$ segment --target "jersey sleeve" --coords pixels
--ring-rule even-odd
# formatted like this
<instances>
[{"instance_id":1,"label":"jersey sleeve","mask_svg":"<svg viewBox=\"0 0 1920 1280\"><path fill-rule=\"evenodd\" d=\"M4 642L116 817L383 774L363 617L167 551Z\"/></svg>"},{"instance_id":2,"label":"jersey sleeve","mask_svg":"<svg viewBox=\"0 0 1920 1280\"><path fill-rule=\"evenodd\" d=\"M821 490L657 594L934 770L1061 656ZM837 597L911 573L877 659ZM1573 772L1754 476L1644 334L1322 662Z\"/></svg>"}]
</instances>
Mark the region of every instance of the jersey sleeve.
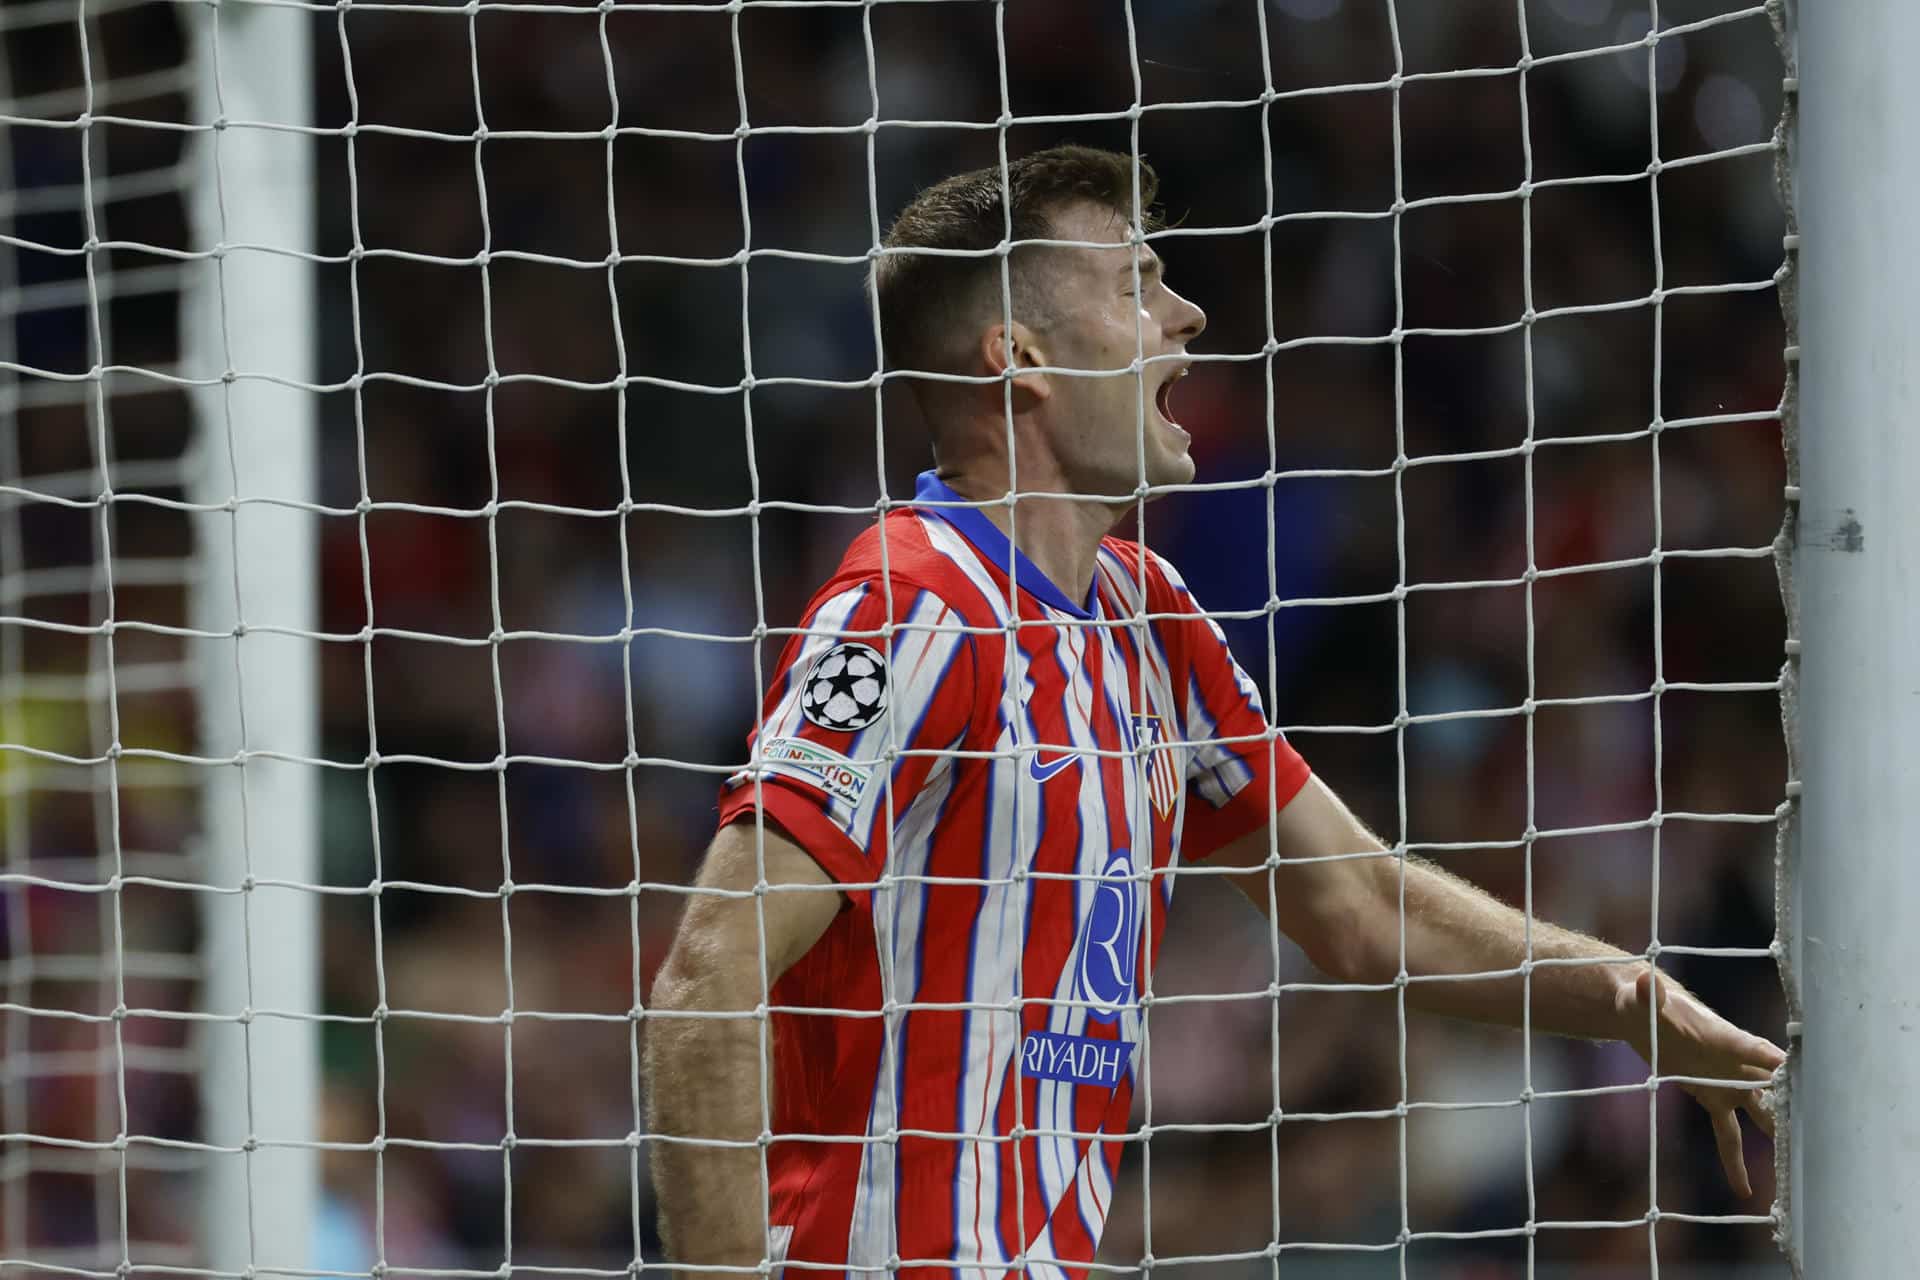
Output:
<instances>
[{"instance_id":1,"label":"jersey sleeve","mask_svg":"<svg viewBox=\"0 0 1920 1280\"><path fill-rule=\"evenodd\" d=\"M1174 648L1184 669L1183 738L1192 745L1186 768L1187 801L1182 837L1182 858L1188 861L1202 861L1223 846L1265 824L1298 793L1312 774L1304 760L1278 731L1272 732L1255 682L1236 661L1218 624L1204 614L1173 566L1155 556L1155 562L1174 598L1173 612L1187 616L1175 620L1179 642Z\"/></svg>"},{"instance_id":2,"label":"jersey sleeve","mask_svg":"<svg viewBox=\"0 0 1920 1280\"><path fill-rule=\"evenodd\" d=\"M879 579L831 582L811 603L801 630L786 646L767 691L758 725L749 738L749 766L727 778L720 792L719 824L723 826L759 811L777 823L857 900L865 902L867 889L881 878L892 833L921 799L950 779L953 749L965 739L975 694L973 645L956 612L935 595L894 576L890 603ZM890 638L881 632L890 617L895 626Z\"/></svg>"}]
</instances>

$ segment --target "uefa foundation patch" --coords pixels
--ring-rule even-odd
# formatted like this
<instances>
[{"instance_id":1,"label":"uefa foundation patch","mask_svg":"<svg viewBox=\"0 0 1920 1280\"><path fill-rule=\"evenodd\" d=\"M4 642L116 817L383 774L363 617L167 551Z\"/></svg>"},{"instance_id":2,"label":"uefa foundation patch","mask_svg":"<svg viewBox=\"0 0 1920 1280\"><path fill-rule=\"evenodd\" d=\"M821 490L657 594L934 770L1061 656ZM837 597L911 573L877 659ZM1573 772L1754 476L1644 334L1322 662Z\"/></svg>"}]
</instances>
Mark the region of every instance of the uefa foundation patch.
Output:
<instances>
[{"instance_id":1,"label":"uefa foundation patch","mask_svg":"<svg viewBox=\"0 0 1920 1280\"><path fill-rule=\"evenodd\" d=\"M855 763L846 756L811 741L797 738L777 738L766 743L762 751L762 773L766 776L783 776L818 787L849 805L857 805L871 776L871 767ZM728 782L736 784L750 780L753 771L749 769L733 775Z\"/></svg>"}]
</instances>

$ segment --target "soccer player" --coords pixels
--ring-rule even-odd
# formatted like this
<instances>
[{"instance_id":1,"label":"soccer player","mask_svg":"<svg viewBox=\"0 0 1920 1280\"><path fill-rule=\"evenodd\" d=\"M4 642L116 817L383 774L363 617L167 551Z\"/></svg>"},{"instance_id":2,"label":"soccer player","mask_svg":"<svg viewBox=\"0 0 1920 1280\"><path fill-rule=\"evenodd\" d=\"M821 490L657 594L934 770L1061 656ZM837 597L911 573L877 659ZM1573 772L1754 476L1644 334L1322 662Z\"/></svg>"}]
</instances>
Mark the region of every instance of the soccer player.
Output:
<instances>
[{"instance_id":1,"label":"soccer player","mask_svg":"<svg viewBox=\"0 0 1920 1280\"><path fill-rule=\"evenodd\" d=\"M1393 858L1268 723L1257 690L1169 563L1109 533L1138 486L1189 482L1195 469L1169 400L1205 314L1167 285L1159 257L1130 235L1131 210L1154 199L1155 175L1128 156L1063 146L999 167L948 178L917 196L888 232L888 249L983 250L1010 239L1083 242L1015 248L1008 262L1011 324L998 256L883 255L874 272L887 366L977 377L978 381L912 380L938 463L914 497L856 538L780 660L752 748L757 766L727 780L698 886L678 934L654 987L647 1051L655 1183L668 1253L686 1269L785 1262L998 1275L1021 1256L1038 1276L1082 1275L1099 1242L1123 1145L1098 1135L1124 1133L1140 1064L1139 975L1156 951L1181 863L1249 869L1233 881L1334 979L1392 983L1404 958L1411 975L1517 970L1527 955L1522 913L1428 863ZM1661 1073L1763 1083L1784 1058L1778 1047L1731 1025L1650 966L1594 939L1534 921L1532 955L1531 973L1531 1025L1545 1031L1649 1046L1656 999ZM1410 984L1407 1003L1446 1014L1518 1026L1521 978ZM1772 1127L1758 1090L1688 1086L1711 1116L1727 1179L1749 1195L1738 1111ZM767 1164L769 1195L761 1184L762 1002L771 1005ZM733 1148L674 1143L672 1136L730 1140Z\"/></svg>"}]
</instances>

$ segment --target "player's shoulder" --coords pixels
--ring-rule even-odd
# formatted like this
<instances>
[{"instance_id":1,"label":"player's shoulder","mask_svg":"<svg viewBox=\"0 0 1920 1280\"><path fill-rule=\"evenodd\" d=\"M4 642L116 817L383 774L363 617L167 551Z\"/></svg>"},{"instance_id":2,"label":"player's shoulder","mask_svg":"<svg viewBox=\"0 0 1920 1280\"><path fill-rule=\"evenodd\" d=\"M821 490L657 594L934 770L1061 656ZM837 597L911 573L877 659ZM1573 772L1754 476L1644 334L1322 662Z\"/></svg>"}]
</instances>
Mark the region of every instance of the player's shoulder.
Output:
<instances>
[{"instance_id":1,"label":"player's shoulder","mask_svg":"<svg viewBox=\"0 0 1920 1280\"><path fill-rule=\"evenodd\" d=\"M923 520L910 510L895 511L861 531L848 546L834 574L821 589L820 598L857 590L937 600L968 621L990 624L994 613L991 603L953 557L934 543Z\"/></svg>"},{"instance_id":2,"label":"player's shoulder","mask_svg":"<svg viewBox=\"0 0 1920 1280\"><path fill-rule=\"evenodd\" d=\"M1150 603L1170 603L1189 594L1184 580L1169 560L1135 538L1110 535L1101 540L1100 554L1110 572L1119 572L1128 582L1146 582Z\"/></svg>"}]
</instances>

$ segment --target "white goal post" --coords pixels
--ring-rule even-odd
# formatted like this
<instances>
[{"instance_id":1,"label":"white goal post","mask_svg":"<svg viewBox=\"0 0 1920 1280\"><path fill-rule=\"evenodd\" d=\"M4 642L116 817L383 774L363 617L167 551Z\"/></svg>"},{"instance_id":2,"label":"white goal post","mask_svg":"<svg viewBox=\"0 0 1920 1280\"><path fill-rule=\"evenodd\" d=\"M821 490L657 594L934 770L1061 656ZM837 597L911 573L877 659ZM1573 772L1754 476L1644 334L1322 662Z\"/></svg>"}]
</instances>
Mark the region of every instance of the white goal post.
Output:
<instances>
[{"instance_id":1,"label":"white goal post","mask_svg":"<svg viewBox=\"0 0 1920 1280\"><path fill-rule=\"evenodd\" d=\"M1788 990L1799 1050L1791 1062L1793 1228L1797 1262L1808 1278L1900 1274L1920 1256L1920 1125L1906 1101L1920 1090L1920 1055L1912 1002L1920 956L1912 909L1920 899L1920 733L1920 508L1910 490L1920 475L1920 264L1905 211L1920 200L1920 87L1901 65L1902 54L1920 47L1920 8L1900 0L1791 0L1798 110L1792 131L1791 203L1796 231L1797 394L1788 584L1798 677L1787 723L1801 794L1797 824L1789 833L1785 936L1791 949Z\"/></svg>"},{"instance_id":2,"label":"white goal post","mask_svg":"<svg viewBox=\"0 0 1920 1280\"><path fill-rule=\"evenodd\" d=\"M0 711L6 840L0 887L6 910L0 1115L0 1274L137 1275L171 1267L238 1275L308 1266L317 1194L318 1022L314 439L310 18L299 9L256 4L167 5L130 0L29 0L0 9L0 311Z\"/></svg>"},{"instance_id":3,"label":"white goal post","mask_svg":"<svg viewBox=\"0 0 1920 1280\"><path fill-rule=\"evenodd\" d=\"M312 25L303 9L229 2L211 6L194 24L196 124L192 221L204 262L182 304L199 436L190 483L199 516L193 627L203 635L232 635L232 643L199 642L203 752L212 757L231 749L234 780L205 789L205 905L202 940L207 1057L202 1076L202 1141L213 1147L197 1206L205 1265L226 1273L309 1266L319 1189L320 993L318 735L316 440L318 335L313 267Z\"/></svg>"}]
</instances>

